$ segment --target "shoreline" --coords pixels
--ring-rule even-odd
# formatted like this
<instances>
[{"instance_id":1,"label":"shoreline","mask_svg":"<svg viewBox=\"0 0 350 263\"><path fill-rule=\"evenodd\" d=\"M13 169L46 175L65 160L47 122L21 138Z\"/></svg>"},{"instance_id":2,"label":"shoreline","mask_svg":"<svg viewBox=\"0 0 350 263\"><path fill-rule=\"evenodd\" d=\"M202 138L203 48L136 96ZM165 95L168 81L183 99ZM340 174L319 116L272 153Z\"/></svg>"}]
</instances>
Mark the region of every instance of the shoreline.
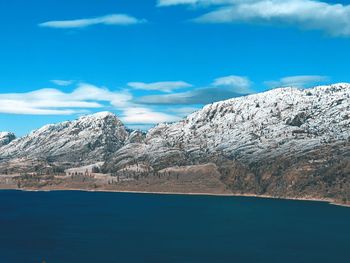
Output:
<instances>
[{"instance_id":1,"label":"shoreline","mask_svg":"<svg viewBox=\"0 0 350 263\"><path fill-rule=\"evenodd\" d=\"M205 196L228 197L247 197L269 199L298 201L320 202L329 203L327 204L338 206L350 208L350 204L346 204L338 203L334 200L330 199L314 198L308 198L286 197L279 197L267 195L247 194L223 193L222 194L218 193L210 193L198 192L200 193L192 192L171 192L163 191L165 192L157 191L142 191L122 190L86 189L73 188L57 189L42 189L20 188L22 189L14 188L0 188L0 190L11 190L27 192L42 192L65 191L71 191L90 192L113 193L119 193L142 194L165 195L180 195L201 196Z\"/></svg>"}]
</instances>

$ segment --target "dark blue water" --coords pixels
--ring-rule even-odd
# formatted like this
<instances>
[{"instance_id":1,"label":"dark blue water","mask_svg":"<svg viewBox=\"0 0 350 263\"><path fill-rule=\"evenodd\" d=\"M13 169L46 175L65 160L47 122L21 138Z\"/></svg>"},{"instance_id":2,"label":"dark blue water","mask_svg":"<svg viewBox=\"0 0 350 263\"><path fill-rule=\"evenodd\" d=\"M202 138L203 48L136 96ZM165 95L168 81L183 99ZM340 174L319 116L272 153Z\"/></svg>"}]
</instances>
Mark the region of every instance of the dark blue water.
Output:
<instances>
[{"instance_id":1,"label":"dark blue water","mask_svg":"<svg viewBox=\"0 0 350 263\"><path fill-rule=\"evenodd\" d=\"M339 207L317 202L291 201L237 197L221 197L104 193L72 192L36 192L0 191L0 263L41 263L44 258L47 263L94 262L181 262L218 263L222 262L283 263L295 263L350 262L350 208Z\"/></svg>"}]
</instances>

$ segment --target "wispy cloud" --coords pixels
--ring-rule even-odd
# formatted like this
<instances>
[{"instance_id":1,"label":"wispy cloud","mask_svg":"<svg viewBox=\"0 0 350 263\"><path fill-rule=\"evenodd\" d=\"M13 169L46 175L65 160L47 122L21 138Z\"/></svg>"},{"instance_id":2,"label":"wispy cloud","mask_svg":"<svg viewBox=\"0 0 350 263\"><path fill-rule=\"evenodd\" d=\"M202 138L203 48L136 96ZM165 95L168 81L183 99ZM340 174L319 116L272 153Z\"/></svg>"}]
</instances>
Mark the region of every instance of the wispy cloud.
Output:
<instances>
[{"instance_id":1,"label":"wispy cloud","mask_svg":"<svg viewBox=\"0 0 350 263\"><path fill-rule=\"evenodd\" d=\"M137 99L136 98L136 102L147 105L183 105L202 104L206 104L235 97L237 97L249 94L253 92L251 89L252 82L248 78L239 76L232 75L216 79L209 87L196 88L189 91L169 94L162 95L158 95L144 96Z\"/></svg>"},{"instance_id":2,"label":"wispy cloud","mask_svg":"<svg viewBox=\"0 0 350 263\"><path fill-rule=\"evenodd\" d=\"M301 75L297 76L291 76L282 78L278 80L268 81L264 83L271 88L280 87L299 87L303 88L312 86L320 84L322 84L329 81L331 79L327 76L313 75Z\"/></svg>"},{"instance_id":3,"label":"wispy cloud","mask_svg":"<svg viewBox=\"0 0 350 263\"><path fill-rule=\"evenodd\" d=\"M74 82L74 80L51 80L52 83L59 86L69 86L73 84Z\"/></svg>"},{"instance_id":4,"label":"wispy cloud","mask_svg":"<svg viewBox=\"0 0 350 263\"><path fill-rule=\"evenodd\" d=\"M145 19L139 19L129 15L125 14L112 14L104 16L97 17L71 20L67 20L49 21L39 24L40 27L59 28L67 28L65 29L74 28L82 28L91 26L96 25L121 25L121 26L138 24L147 22Z\"/></svg>"},{"instance_id":5,"label":"wispy cloud","mask_svg":"<svg viewBox=\"0 0 350 263\"><path fill-rule=\"evenodd\" d=\"M35 91L24 93L4 93L0 94L0 113L36 115L71 115L71 114L84 112L88 109L97 109L105 107L104 102L115 107L126 107L132 98L132 96L125 92L114 92L107 89L88 84L80 83L76 89L68 93L63 92L57 89L40 89Z\"/></svg>"},{"instance_id":6,"label":"wispy cloud","mask_svg":"<svg viewBox=\"0 0 350 263\"><path fill-rule=\"evenodd\" d=\"M166 81L164 82L145 83L143 82L130 82L129 81L128 86L134 88L134 89L147 90L153 90L165 92L171 92L174 90L179 89L192 87L192 85L186 82L182 81Z\"/></svg>"},{"instance_id":7,"label":"wispy cloud","mask_svg":"<svg viewBox=\"0 0 350 263\"><path fill-rule=\"evenodd\" d=\"M41 89L24 93L4 93L0 94L0 113L27 115L63 115L84 114L107 109L117 111L121 119L128 125L153 125L162 122L172 122L181 119L182 114L173 112L166 113L166 110L155 110L150 107L133 103L133 96L125 91L112 91L104 87L99 87L86 83L79 83L73 91L69 92L63 92L58 89Z\"/></svg>"},{"instance_id":8,"label":"wispy cloud","mask_svg":"<svg viewBox=\"0 0 350 263\"><path fill-rule=\"evenodd\" d=\"M122 114L121 119L124 123L129 124L153 124L165 122L172 122L177 121L181 119L182 118L176 115L173 115L162 112L153 111L152 109L144 107L132 107L124 110Z\"/></svg>"},{"instance_id":9,"label":"wispy cloud","mask_svg":"<svg viewBox=\"0 0 350 263\"><path fill-rule=\"evenodd\" d=\"M235 97L243 96L243 94L237 93L234 91L226 88L224 89L219 89L215 87L208 87L206 88L198 88L192 91L162 95L154 95L144 96L137 99L136 98L136 102L147 105L177 105L208 104L213 102L218 101L229 99Z\"/></svg>"},{"instance_id":10,"label":"wispy cloud","mask_svg":"<svg viewBox=\"0 0 350 263\"><path fill-rule=\"evenodd\" d=\"M121 108L126 107L128 106L132 98L132 95L127 92L122 91L111 91L108 89L104 87L97 87L93 85L84 83L82 83L68 96L70 96L79 100L98 101L103 101L108 102L113 106Z\"/></svg>"},{"instance_id":11,"label":"wispy cloud","mask_svg":"<svg viewBox=\"0 0 350 263\"><path fill-rule=\"evenodd\" d=\"M234 75L230 75L214 79L207 87L194 87L186 82L182 81L149 83L137 82L128 83L128 87L169 92L168 94L135 97L131 94L132 90L120 90L114 91L104 87L100 87L86 83L77 83L77 86L70 92L64 92L59 89L41 89L24 93L0 93L0 113L31 115L68 115L94 112L104 110L112 110L118 112L121 120L129 126L134 127L147 127L162 122L172 122L177 121L195 111L199 109L201 105L254 93L253 86L253 82L247 77ZM271 88L287 86L306 87L323 83L329 80L327 76L313 75L301 75L297 76L284 77L278 80L264 82ZM66 85L71 84L70 81L60 81L55 84L60 85ZM176 89L192 87L188 91L179 91Z\"/></svg>"},{"instance_id":12,"label":"wispy cloud","mask_svg":"<svg viewBox=\"0 0 350 263\"><path fill-rule=\"evenodd\" d=\"M202 23L252 23L256 24L285 25L290 25L309 30L321 30L332 36L350 36L350 5L345 5L341 3L330 3L314 0L224 0L160 0L158 3L159 6L167 6L183 4L202 6L213 6L214 10L208 12L201 16L194 19L195 22Z\"/></svg>"},{"instance_id":13,"label":"wispy cloud","mask_svg":"<svg viewBox=\"0 0 350 263\"><path fill-rule=\"evenodd\" d=\"M231 88L235 90L236 93L243 94L248 94L254 92L251 90L252 82L246 77L239 76L233 75L229 75L231 76L227 76L215 79L213 83L212 82L212 86L221 87Z\"/></svg>"}]
</instances>

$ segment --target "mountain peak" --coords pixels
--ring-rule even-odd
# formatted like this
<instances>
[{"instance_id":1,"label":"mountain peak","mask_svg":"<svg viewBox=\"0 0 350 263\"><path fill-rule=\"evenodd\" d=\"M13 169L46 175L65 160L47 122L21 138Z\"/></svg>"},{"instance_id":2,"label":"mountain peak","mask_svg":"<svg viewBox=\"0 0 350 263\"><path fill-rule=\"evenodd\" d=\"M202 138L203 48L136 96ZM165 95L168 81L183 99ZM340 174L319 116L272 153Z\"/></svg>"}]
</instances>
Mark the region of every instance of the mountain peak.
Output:
<instances>
[{"instance_id":1,"label":"mountain peak","mask_svg":"<svg viewBox=\"0 0 350 263\"><path fill-rule=\"evenodd\" d=\"M108 155L123 146L129 134L122 122L118 119L116 115L110 112L101 112L91 115L83 116L76 120L46 125L41 128L31 132L30 134L9 145L4 144L1 149L0 156L11 157L13 158L24 157L35 159L39 158L52 159L57 161L78 163L76 162L84 162L88 163L101 161Z\"/></svg>"},{"instance_id":2,"label":"mountain peak","mask_svg":"<svg viewBox=\"0 0 350 263\"><path fill-rule=\"evenodd\" d=\"M92 114L88 115L84 115L82 116L78 119L72 122L82 122L80 121L87 122L85 121L91 122L100 121L104 121L107 119L118 121L122 126L122 124L119 119L114 113L106 111L101 111L103 112L99 112Z\"/></svg>"}]
</instances>

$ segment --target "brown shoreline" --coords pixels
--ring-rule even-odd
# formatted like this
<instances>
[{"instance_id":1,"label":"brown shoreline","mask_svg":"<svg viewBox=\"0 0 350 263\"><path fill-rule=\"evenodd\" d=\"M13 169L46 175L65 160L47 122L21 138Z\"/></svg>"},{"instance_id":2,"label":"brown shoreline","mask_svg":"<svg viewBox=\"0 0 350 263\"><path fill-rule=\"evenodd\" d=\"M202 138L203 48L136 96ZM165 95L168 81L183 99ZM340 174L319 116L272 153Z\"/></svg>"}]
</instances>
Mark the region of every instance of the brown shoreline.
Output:
<instances>
[{"instance_id":1,"label":"brown shoreline","mask_svg":"<svg viewBox=\"0 0 350 263\"><path fill-rule=\"evenodd\" d=\"M2 189L0 185L0 190L12 190L32 192L40 192L63 191L70 191L93 192L118 193L146 194L163 195L184 195L201 196L234 197L249 197L270 199L285 200L303 201L328 203L328 204L337 206L346 207L350 208L350 204L346 204L338 203L334 200L330 199L314 198L308 198L286 197L278 197L266 195L246 194L222 193L223 194L217 193L210 193L198 192L200 193L192 192L184 192L152 191L143 191L121 190L94 189L65 188L40 189L30 188L3 188Z\"/></svg>"}]
</instances>

